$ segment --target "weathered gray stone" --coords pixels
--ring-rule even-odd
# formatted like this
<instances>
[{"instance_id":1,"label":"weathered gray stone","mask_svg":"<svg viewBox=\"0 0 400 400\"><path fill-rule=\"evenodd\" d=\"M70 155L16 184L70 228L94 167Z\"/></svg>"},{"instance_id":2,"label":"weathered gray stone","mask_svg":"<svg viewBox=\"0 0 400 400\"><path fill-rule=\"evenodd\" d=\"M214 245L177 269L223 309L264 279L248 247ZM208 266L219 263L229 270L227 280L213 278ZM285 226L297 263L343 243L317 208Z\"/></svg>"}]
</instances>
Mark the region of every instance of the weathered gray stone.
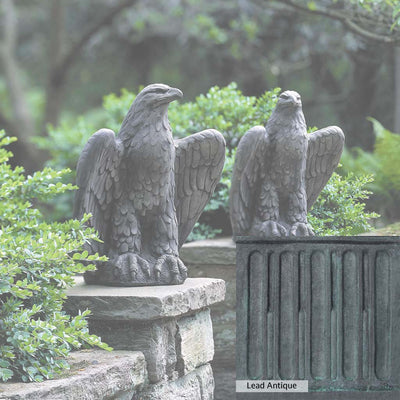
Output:
<instances>
[{"instance_id":1,"label":"weathered gray stone","mask_svg":"<svg viewBox=\"0 0 400 400\"><path fill-rule=\"evenodd\" d=\"M212 361L214 354L214 345L212 325L209 308L194 315L181 318L177 322L177 341L178 347L177 351L178 355L178 369L180 374L184 375L198 367Z\"/></svg>"},{"instance_id":2,"label":"weathered gray stone","mask_svg":"<svg viewBox=\"0 0 400 400\"><path fill-rule=\"evenodd\" d=\"M0 399L17 400L75 400L79 399L92 400L106 399L129 400L143 387L146 381L146 367L144 355L139 352L131 352L119 351L109 352L97 350L73 352L68 360L71 364L71 374L64 378L45 381L41 383L8 383L0 384Z\"/></svg>"},{"instance_id":3,"label":"weathered gray stone","mask_svg":"<svg viewBox=\"0 0 400 400\"><path fill-rule=\"evenodd\" d=\"M259 240L240 238L237 242L238 257L237 262L237 379L308 379L310 390L327 391L359 390L364 391L396 391L400 397L400 288L400 239L396 237L369 237L315 238L295 238Z\"/></svg>"},{"instance_id":4,"label":"weathered gray stone","mask_svg":"<svg viewBox=\"0 0 400 400\"><path fill-rule=\"evenodd\" d=\"M235 265L236 261L235 244L231 238L221 238L217 239L201 240L184 244L180 251L180 258L188 265Z\"/></svg>"},{"instance_id":5,"label":"weathered gray stone","mask_svg":"<svg viewBox=\"0 0 400 400\"><path fill-rule=\"evenodd\" d=\"M72 315L76 315L81 310L90 309L92 313L92 318L100 320L114 320L147 321L158 318L179 316L183 314L198 310L223 300L225 293L225 283L221 280L204 278L188 279L181 285L175 285L155 287L113 287L98 285L86 285L81 277L77 277L75 286L67 290L67 299L64 306L65 310Z\"/></svg>"},{"instance_id":6,"label":"weathered gray stone","mask_svg":"<svg viewBox=\"0 0 400 400\"><path fill-rule=\"evenodd\" d=\"M212 364L214 369L235 369L236 313L236 246L231 238L220 238L222 239L196 241L184 245L181 250L180 255L182 259L189 268L189 276L193 278L196 277L205 277L223 279L226 285L226 291L225 300L211 306L211 315L213 326L215 349L215 355ZM218 389L218 382L216 379L216 392Z\"/></svg>"},{"instance_id":7,"label":"weathered gray stone","mask_svg":"<svg viewBox=\"0 0 400 400\"><path fill-rule=\"evenodd\" d=\"M224 299L224 284L223 280L207 279L187 279L183 285L175 286L116 288L104 286L86 286L79 277L78 286L69 290L66 305L67 311L73 315L84 309L89 308L92 312L89 319L89 328L91 333L100 336L104 342L119 350L141 351L146 357L149 383L156 383L164 380L173 379L190 371L195 368L212 360L213 348L212 326L209 311L204 308ZM192 332L196 335L190 339L195 343L189 343L189 337Z\"/></svg>"},{"instance_id":8,"label":"weathered gray stone","mask_svg":"<svg viewBox=\"0 0 400 400\"><path fill-rule=\"evenodd\" d=\"M141 392L137 398L137 400L193 400L213 400L214 381L211 365L207 364L200 367L186 375L175 380L147 386L145 390Z\"/></svg>"},{"instance_id":9,"label":"weathered gray stone","mask_svg":"<svg viewBox=\"0 0 400 400\"><path fill-rule=\"evenodd\" d=\"M143 323L124 321L115 321L89 320L89 328L91 333L100 336L104 342L116 349L123 350L141 351L145 356L147 367L149 383L155 383L176 377L178 373L176 370L177 354L176 347L176 318L167 318L154 321L151 323Z\"/></svg>"},{"instance_id":10,"label":"weathered gray stone","mask_svg":"<svg viewBox=\"0 0 400 400\"><path fill-rule=\"evenodd\" d=\"M173 318L156 320L151 323L132 323L125 321L116 321L112 322L97 320L89 320L89 326L91 333L98 335L107 343L114 348L124 350L142 351L146 359L149 382L154 383L184 375L201 365L208 363L213 359L214 348L211 319L209 310L207 309L179 319Z\"/></svg>"}]
</instances>

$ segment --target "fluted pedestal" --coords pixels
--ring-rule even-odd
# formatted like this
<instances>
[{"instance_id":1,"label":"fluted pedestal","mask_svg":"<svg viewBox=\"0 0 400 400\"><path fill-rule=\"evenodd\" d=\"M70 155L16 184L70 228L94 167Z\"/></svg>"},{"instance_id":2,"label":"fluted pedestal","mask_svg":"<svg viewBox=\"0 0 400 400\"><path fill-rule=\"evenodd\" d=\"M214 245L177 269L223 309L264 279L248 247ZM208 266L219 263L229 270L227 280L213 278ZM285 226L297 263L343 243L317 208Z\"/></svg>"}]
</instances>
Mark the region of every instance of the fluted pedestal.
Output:
<instances>
[{"instance_id":1,"label":"fluted pedestal","mask_svg":"<svg viewBox=\"0 0 400 400\"><path fill-rule=\"evenodd\" d=\"M335 391L339 390L362 391L387 391L400 389L400 239L393 237L370 237L314 238L289 238L265 240L254 240L250 238L238 238L237 248L237 379L285 380L294 379L308 380L310 389L314 391Z\"/></svg>"}]
</instances>

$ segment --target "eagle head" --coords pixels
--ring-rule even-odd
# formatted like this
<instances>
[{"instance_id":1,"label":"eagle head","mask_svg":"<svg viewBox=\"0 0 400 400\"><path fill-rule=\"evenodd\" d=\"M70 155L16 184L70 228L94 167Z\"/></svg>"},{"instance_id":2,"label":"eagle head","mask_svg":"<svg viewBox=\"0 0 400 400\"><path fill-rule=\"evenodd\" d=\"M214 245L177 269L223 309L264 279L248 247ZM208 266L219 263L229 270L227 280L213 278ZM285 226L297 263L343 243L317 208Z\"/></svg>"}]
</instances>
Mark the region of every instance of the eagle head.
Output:
<instances>
[{"instance_id":1,"label":"eagle head","mask_svg":"<svg viewBox=\"0 0 400 400\"><path fill-rule=\"evenodd\" d=\"M302 108L302 104L300 95L295 91L288 90L281 93L278 99L278 101L267 123L269 126L277 124L282 127L283 125L288 126L301 126L304 130L306 126L304 115Z\"/></svg>"},{"instance_id":2,"label":"eagle head","mask_svg":"<svg viewBox=\"0 0 400 400\"><path fill-rule=\"evenodd\" d=\"M156 83L158 84L152 84L146 87L138 94L130 108L121 126L119 136L121 140L128 139L134 135L140 127L149 123L155 124L157 120L163 121L164 125L168 125L167 109L170 102L182 98L183 94L179 89L170 87L168 85Z\"/></svg>"},{"instance_id":3,"label":"eagle head","mask_svg":"<svg viewBox=\"0 0 400 400\"><path fill-rule=\"evenodd\" d=\"M182 91L176 88L173 88L167 85L158 83L149 85L142 90L135 99L135 103L139 103L147 107L156 108L162 105L167 105L171 102L178 99L182 98L183 94Z\"/></svg>"},{"instance_id":4,"label":"eagle head","mask_svg":"<svg viewBox=\"0 0 400 400\"><path fill-rule=\"evenodd\" d=\"M301 98L300 94L295 91L294 91L289 90L282 92L278 100L277 107L282 108L301 108L302 106Z\"/></svg>"}]
</instances>

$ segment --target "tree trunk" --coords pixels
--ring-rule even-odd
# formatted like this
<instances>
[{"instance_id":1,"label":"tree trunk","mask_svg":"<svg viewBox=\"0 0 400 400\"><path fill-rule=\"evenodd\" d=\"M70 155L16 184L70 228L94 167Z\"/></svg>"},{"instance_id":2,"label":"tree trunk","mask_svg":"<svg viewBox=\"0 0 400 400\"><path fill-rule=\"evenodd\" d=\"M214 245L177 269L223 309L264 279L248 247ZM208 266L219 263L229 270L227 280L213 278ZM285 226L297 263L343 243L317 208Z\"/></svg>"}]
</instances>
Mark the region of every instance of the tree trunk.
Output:
<instances>
[{"instance_id":1,"label":"tree trunk","mask_svg":"<svg viewBox=\"0 0 400 400\"><path fill-rule=\"evenodd\" d=\"M34 147L30 141L35 133L35 127L33 117L26 98L26 90L23 86L21 78L21 73L15 53L18 35L16 10L12 0L2 0L3 16L3 40L1 44L0 59L2 63L8 94L10 100L12 115L11 120L2 125L8 126L8 134L18 137L18 142L11 147L14 152L14 162L24 166L27 172L32 172L40 167L42 157L41 152Z\"/></svg>"},{"instance_id":2,"label":"tree trunk","mask_svg":"<svg viewBox=\"0 0 400 400\"><path fill-rule=\"evenodd\" d=\"M43 122L44 126L42 131L46 132L46 124L58 125L61 108L61 101L63 97L64 89L64 81L57 78L56 72L62 58L65 33L65 25L64 21L65 9L65 4L64 0L53 0L51 5L50 14L51 25L50 26L50 43L48 57L49 71L48 76L48 80L46 84L46 104Z\"/></svg>"},{"instance_id":3,"label":"tree trunk","mask_svg":"<svg viewBox=\"0 0 400 400\"><path fill-rule=\"evenodd\" d=\"M124 0L109 10L104 17L96 22L92 27L87 30L77 42L64 52L62 46L65 41L63 40L64 32L63 24L64 20L63 16L66 0L54 0L51 12L53 20L52 23L52 44L50 50L50 71L48 75L48 79L46 91L46 106L44 124L49 123L56 125L59 121L60 113L69 71L81 54L84 48L91 38L101 30L113 23L114 19L124 10L135 4L138 0Z\"/></svg>"},{"instance_id":4,"label":"tree trunk","mask_svg":"<svg viewBox=\"0 0 400 400\"><path fill-rule=\"evenodd\" d=\"M394 111L394 132L400 133L400 47L394 47L394 77L395 89L394 108L393 113Z\"/></svg>"},{"instance_id":5,"label":"tree trunk","mask_svg":"<svg viewBox=\"0 0 400 400\"><path fill-rule=\"evenodd\" d=\"M367 117L373 115L373 110L378 82L378 74L382 60L382 49L371 43L367 43L364 47L358 49L351 54L353 61L353 85L346 100L343 104L341 111L342 117L346 122L344 129L348 134L346 137L346 144L350 147L357 146L369 151L373 149L375 138L372 129L371 123L367 121Z\"/></svg>"}]
</instances>

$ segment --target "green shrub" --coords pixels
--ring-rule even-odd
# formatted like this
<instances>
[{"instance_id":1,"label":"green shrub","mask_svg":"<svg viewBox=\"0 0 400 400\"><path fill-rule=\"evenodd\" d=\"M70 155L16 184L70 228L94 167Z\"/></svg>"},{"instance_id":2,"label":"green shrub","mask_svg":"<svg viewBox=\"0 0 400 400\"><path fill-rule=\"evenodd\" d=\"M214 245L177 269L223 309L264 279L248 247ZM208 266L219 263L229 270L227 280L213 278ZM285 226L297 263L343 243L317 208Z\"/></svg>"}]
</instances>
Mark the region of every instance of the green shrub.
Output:
<instances>
[{"instance_id":1,"label":"green shrub","mask_svg":"<svg viewBox=\"0 0 400 400\"><path fill-rule=\"evenodd\" d=\"M364 175L357 176L351 173L344 177L334 172L332 176L311 209L308 217L308 221L312 226L316 235L325 236L341 236L356 235L371 230L370 220L379 216L376 212L366 212L364 200L372 193L365 189L365 186L373 181L372 176Z\"/></svg>"},{"instance_id":2,"label":"green shrub","mask_svg":"<svg viewBox=\"0 0 400 400\"><path fill-rule=\"evenodd\" d=\"M183 137L200 131L209 128L217 129L224 135L229 152L236 147L240 139L246 132L249 129L255 125L265 125L272 111L276 104L280 91L279 87L264 93L261 97L257 98L253 96L244 96L237 86L234 82L225 87L221 88L217 86L212 87L205 95L201 94L192 102L182 103L172 103L170 106L169 117L174 134L178 137Z\"/></svg>"},{"instance_id":3,"label":"green shrub","mask_svg":"<svg viewBox=\"0 0 400 400\"><path fill-rule=\"evenodd\" d=\"M7 162L11 154L1 147L14 141L1 133L0 139L0 381L6 381L10 379L21 379L25 381L38 381L52 377L68 366L65 358L71 350L90 345L108 348L98 337L89 334L86 321L87 311L76 317L72 318L61 310L66 288L73 285L73 275L95 267L86 263L99 259L97 255L89 256L82 249L84 243L95 236L94 231L82 226L87 218L82 221L71 220L63 223L45 223L41 214L34 204L45 201L53 195L69 191L73 188L71 184L63 184L60 180L67 171L56 172L48 167L26 178L21 167L12 169Z\"/></svg>"}]
</instances>

